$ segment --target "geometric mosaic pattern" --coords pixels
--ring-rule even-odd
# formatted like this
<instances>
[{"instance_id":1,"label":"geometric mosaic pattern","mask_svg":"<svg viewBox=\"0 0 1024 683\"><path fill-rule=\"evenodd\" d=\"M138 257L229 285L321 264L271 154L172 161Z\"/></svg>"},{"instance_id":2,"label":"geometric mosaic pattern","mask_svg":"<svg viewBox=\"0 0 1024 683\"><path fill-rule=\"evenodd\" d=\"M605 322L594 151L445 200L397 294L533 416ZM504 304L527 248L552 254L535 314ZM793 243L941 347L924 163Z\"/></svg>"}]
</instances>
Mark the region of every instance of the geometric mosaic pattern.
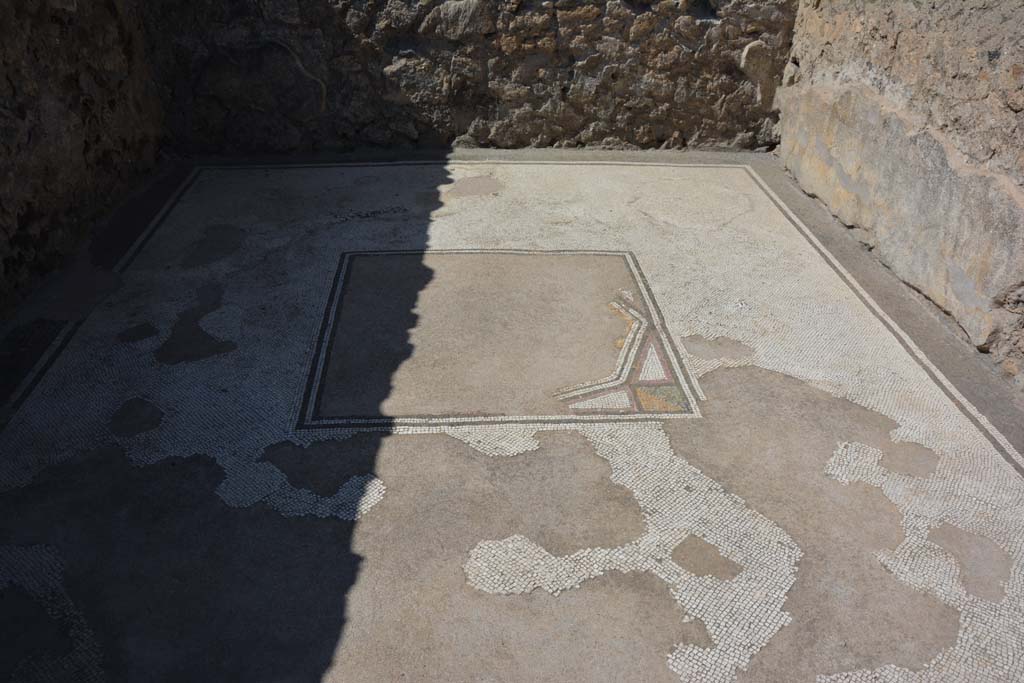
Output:
<instances>
[{"instance_id":1,"label":"geometric mosaic pattern","mask_svg":"<svg viewBox=\"0 0 1024 683\"><path fill-rule=\"evenodd\" d=\"M650 414L654 417L691 412L685 384L680 378L679 362L669 363L669 350L645 315L632 306L632 294L622 291L623 302L612 302L608 306L625 320L627 327L626 335L619 343L621 349L614 373L602 379L565 388L556 393L557 398L567 402L574 413L583 415L606 414L619 414L623 415Z\"/></svg>"},{"instance_id":2,"label":"geometric mosaic pattern","mask_svg":"<svg viewBox=\"0 0 1024 683\"><path fill-rule=\"evenodd\" d=\"M700 389L676 350L635 255L629 252L610 252L589 250L555 251L528 250L432 249L427 252L393 251L348 252L342 255L321 326L316 353L312 361L298 425L299 429L348 429L360 431L392 431L404 428L437 428L464 425L543 425L619 421L656 420L699 416ZM609 376L557 389L553 395L565 404L562 414L489 414L482 416L459 414L432 414L429 404L421 406L421 414L387 416L335 415L323 407L323 394L331 361L332 348L343 333L340 320L347 294L354 286L350 279L354 264L368 259L392 256L418 256L422 254L471 257L476 255L555 256L592 256L624 262L632 280L630 288L608 293L618 297L607 306L625 325L624 335L615 341L619 356Z\"/></svg>"},{"instance_id":3,"label":"geometric mosaic pattern","mask_svg":"<svg viewBox=\"0 0 1024 683\"><path fill-rule=\"evenodd\" d=\"M735 167L477 164L454 162L447 167L456 180L486 172L516 187L520 197L542 197L553 175L573 173L575 195L556 205L504 207L469 201L431 216L429 244L407 243L401 231L401 211L373 214L374 206L414 205L415 166L200 171L162 229L148 233L120 275L124 285L75 330L0 436L0 494L27 486L47 469L72 460L93 443L114 443L139 469L202 453L218 467L217 503L292 518L369 520L394 497L395 487L375 475L355 475L327 494L298 485L262 454L274 443L299 447L351 438L358 431L447 435L490 457L532 457L540 430L581 433L639 505L646 530L627 544L557 553L524 534L480 538L471 546L434 548L462 564L467 589L493 600L515 601L536 590L561 598L602 576L647 573L665 584L682 621L702 620L711 640L705 647L681 642L666 655L666 667L682 680L729 681L745 670L794 618L785 601L799 581L804 552L789 531L693 465L684 446L668 442L665 420L699 415L699 378L721 367L749 366L793 378L892 422L891 441L925 448L938 460L934 472L919 476L894 472L878 447L847 441L822 455L820 477L831 486L878 490L899 513L902 538L895 547L871 548L868 557L903 585L933 597L959 614L958 638L920 671L890 665L820 674L820 681L1024 680L1024 492L1020 454L954 389L749 168ZM338 254L533 252L542 244L552 254L617 254L628 263L634 282L607 294L624 331L610 367L553 392L562 414L398 417L374 425L317 414L311 401L333 329L330 316L340 300ZM61 666L76 666L82 681L102 678L98 636L64 584L61 558L49 548L6 544L0 547L0 588L14 586L35 598L71 633L72 644ZM958 559L929 538L943 524L984 538L1006 554L1012 567L999 598L986 600L967 591ZM190 252L199 223L239 220L248 221L236 255L203 268L166 269L167 260ZM299 207L329 201L339 186L355 188L358 220L284 217L257 211L286 176ZM672 556L689 537L699 537L740 569L732 579L693 575ZM688 337L733 340L750 352L739 358L698 358L675 346ZM111 428L111 417L131 406L151 406L144 428ZM191 330L195 341L187 358L169 357L163 346ZM387 191L363 198L368 173L388 175ZM602 220L585 220L573 210L601 204ZM47 664L27 663L25 671L45 681ZM140 326L140 315L156 332L151 335L122 334ZM603 206L605 187L617 188L616 201ZM693 212L680 217L679 193ZM692 197L705 195L714 212Z\"/></svg>"}]
</instances>

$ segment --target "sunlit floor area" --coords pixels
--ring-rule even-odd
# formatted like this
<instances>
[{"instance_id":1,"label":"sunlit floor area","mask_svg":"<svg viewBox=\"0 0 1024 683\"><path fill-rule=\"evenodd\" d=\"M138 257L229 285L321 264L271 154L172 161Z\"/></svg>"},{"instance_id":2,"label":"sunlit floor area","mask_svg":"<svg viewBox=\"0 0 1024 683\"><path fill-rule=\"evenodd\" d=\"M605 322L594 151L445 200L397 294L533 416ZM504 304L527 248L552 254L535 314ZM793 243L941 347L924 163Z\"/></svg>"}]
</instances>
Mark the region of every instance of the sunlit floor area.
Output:
<instances>
[{"instance_id":1,"label":"sunlit floor area","mask_svg":"<svg viewBox=\"0 0 1024 683\"><path fill-rule=\"evenodd\" d=\"M1014 434L1003 435L886 310L753 166L740 163L542 159L525 152L487 160L195 168L105 276L110 282L88 314L59 330L14 392L0 440L0 591L4 614L0 677L37 681L798 681L1020 680L1024 673L1024 465Z\"/></svg>"}]
</instances>

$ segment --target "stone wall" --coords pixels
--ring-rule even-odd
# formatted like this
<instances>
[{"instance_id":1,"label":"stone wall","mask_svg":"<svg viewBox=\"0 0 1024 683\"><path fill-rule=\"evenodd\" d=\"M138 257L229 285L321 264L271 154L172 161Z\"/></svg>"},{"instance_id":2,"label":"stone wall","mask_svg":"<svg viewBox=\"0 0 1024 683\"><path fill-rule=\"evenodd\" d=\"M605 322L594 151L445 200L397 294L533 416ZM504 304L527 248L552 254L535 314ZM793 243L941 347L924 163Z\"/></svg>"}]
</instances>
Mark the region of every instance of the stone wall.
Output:
<instances>
[{"instance_id":1,"label":"stone wall","mask_svg":"<svg viewBox=\"0 0 1024 683\"><path fill-rule=\"evenodd\" d=\"M286 151L366 145L435 145L453 143L501 147L594 145L647 148L721 144L752 148L773 144L776 116L771 109L775 86L789 52L796 0L196 0L147 0L142 8L174 146L191 151Z\"/></svg>"},{"instance_id":2,"label":"stone wall","mask_svg":"<svg viewBox=\"0 0 1024 683\"><path fill-rule=\"evenodd\" d=\"M70 0L8 0L0 3L0 304L37 272L51 267L87 230L91 223L133 180L153 163L161 128L160 106L146 61L140 20L129 0L86 1Z\"/></svg>"},{"instance_id":3,"label":"stone wall","mask_svg":"<svg viewBox=\"0 0 1024 683\"><path fill-rule=\"evenodd\" d=\"M781 109L781 157L805 189L821 198L896 274L953 316L978 348L989 352L1024 387L1024 30L1024 4L1017 0L878 0L801 0L792 55L777 102Z\"/></svg>"}]
</instances>

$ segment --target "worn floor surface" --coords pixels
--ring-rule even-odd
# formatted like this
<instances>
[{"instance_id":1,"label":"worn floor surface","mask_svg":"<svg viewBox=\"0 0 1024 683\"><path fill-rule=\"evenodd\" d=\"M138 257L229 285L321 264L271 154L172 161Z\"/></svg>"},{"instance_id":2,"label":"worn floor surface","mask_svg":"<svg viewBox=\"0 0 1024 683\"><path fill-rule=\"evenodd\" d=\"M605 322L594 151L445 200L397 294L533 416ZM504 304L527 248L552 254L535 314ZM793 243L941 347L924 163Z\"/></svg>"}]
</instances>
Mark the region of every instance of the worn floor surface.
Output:
<instances>
[{"instance_id":1,"label":"worn floor surface","mask_svg":"<svg viewBox=\"0 0 1024 683\"><path fill-rule=\"evenodd\" d=\"M722 165L537 162L517 160L200 169L117 265L96 278L88 315L63 329L20 387L0 441L0 680L149 681L562 681L1003 681L1024 679L1024 480L1020 453L944 376L749 167Z\"/></svg>"}]
</instances>

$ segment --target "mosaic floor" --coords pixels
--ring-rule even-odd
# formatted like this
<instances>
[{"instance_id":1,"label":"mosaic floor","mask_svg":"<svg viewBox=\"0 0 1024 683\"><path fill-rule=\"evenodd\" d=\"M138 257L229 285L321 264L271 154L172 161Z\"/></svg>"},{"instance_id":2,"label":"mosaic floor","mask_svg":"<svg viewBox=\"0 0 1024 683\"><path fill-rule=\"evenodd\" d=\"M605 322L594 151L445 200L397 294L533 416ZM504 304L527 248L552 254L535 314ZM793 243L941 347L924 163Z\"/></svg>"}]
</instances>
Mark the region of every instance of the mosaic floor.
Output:
<instances>
[{"instance_id":1,"label":"mosaic floor","mask_svg":"<svg viewBox=\"0 0 1024 683\"><path fill-rule=\"evenodd\" d=\"M1024 681L1024 458L949 383L749 167L604 163L461 162L199 169L116 267L117 284L86 319L64 331L17 395L17 408L0 437L0 680L493 681L579 680L752 681Z\"/></svg>"}]
</instances>

